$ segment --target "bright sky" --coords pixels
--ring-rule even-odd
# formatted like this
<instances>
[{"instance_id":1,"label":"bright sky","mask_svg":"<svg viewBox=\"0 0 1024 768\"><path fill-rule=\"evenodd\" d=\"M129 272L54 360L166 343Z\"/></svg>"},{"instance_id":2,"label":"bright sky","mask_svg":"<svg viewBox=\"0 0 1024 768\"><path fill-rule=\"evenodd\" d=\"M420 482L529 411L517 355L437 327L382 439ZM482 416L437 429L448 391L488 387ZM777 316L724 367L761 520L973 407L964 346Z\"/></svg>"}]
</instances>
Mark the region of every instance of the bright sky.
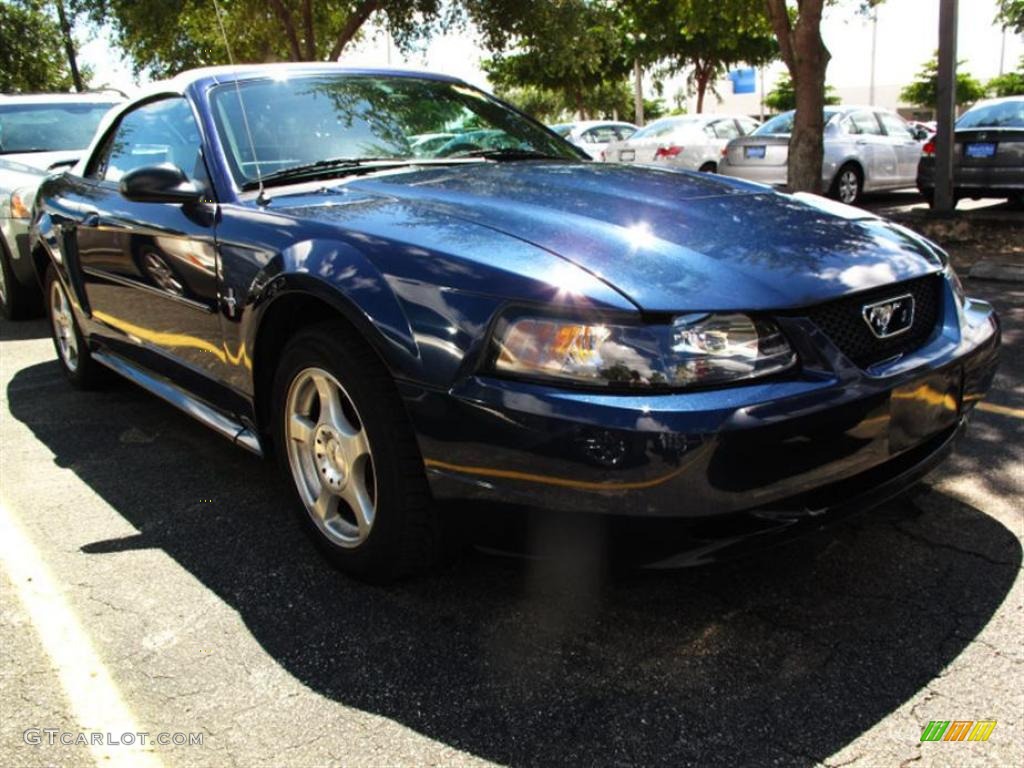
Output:
<instances>
[{"instance_id":1,"label":"bright sky","mask_svg":"<svg viewBox=\"0 0 1024 768\"><path fill-rule=\"evenodd\" d=\"M930 57L937 46L939 0L887 0L878 9L876 81L879 87L886 85L901 86L912 80L922 63ZM475 33L471 31L436 38L424 49L405 58L388 43L384 34L370 34L343 56L343 62L355 65L383 66L387 65L423 68L458 76L474 84L486 86L487 82L478 62L486 55L475 43ZM837 87L866 86L870 64L871 24L856 12L857 0L845 0L831 10L823 26L823 35L833 57L828 74L829 83ZM995 24L996 0L960 0L958 58L966 61L965 69L983 82L999 73L1004 34ZM106 34L102 34L82 47L81 58L95 69L94 85L108 84L129 92L136 87L130 68L115 52ZM1005 36L1004 68L1011 71L1024 53L1024 38L1008 32ZM768 72L769 89L781 65L777 64ZM669 98L680 85L671 83L664 90Z\"/></svg>"}]
</instances>

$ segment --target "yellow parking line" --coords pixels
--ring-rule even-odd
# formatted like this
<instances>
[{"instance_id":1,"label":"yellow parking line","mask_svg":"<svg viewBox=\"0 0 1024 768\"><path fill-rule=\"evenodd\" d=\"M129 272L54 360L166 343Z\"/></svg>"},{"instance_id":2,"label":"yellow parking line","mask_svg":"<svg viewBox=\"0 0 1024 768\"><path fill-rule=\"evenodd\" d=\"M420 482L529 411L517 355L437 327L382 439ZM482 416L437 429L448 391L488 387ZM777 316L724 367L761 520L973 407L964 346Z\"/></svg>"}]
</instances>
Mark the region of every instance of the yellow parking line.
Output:
<instances>
[{"instance_id":1,"label":"yellow parking line","mask_svg":"<svg viewBox=\"0 0 1024 768\"><path fill-rule=\"evenodd\" d=\"M1024 419L1024 409L1013 408L996 404L986 402L982 402L977 407L978 410L1015 418Z\"/></svg>"},{"instance_id":2,"label":"yellow parking line","mask_svg":"<svg viewBox=\"0 0 1024 768\"><path fill-rule=\"evenodd\" d=\"M5 505L0 501L0 560L12 583L24 610L28 614L46 653L57 671L67 701L79 729L85 733L112 734L111 740L120 741L121 734L142 732L127 708L112 679L34 545L22 531ZM90 750L97 765L124 768L160 768L161 762L150 746L90 743ZM25 723L25 728L54 726L44 723ZM33 749L46 750L46 741Z\"/></svg>"}]
</instances>

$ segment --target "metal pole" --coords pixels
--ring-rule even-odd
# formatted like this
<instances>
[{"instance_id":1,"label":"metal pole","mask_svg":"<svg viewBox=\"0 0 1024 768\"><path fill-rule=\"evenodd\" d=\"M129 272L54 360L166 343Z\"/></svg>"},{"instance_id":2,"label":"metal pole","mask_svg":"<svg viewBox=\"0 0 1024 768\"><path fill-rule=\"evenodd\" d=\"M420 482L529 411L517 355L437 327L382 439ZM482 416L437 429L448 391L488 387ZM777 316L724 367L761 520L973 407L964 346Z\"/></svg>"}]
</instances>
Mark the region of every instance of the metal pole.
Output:
<instances>
[{"instance_id":1,"label":"metal pole","mask_svg":"<svg viewBox=\"0 0 1024 768\"><path fill-rule=\"evenodd\" d=\"M635 124L642 127L644 123L644 109L642 87L642 71L639 59L634 59L634 95L635 117Z\"/></svg>"},{"instance_id":2,"label":"metal pole","mask_svg":"<svg viewBox=\"0 0 1024 768\"><path fill-rule=\"evenodd\" d=\"M875 106L875 85L877 38L878 14L877 8L872 11L872 32L871 55L870 77L869 100L869 104Z\"/></svg>"},{"instance_id":3,"label":"metal pole","mask_svg":"<svg viewBox=\"0 0 1024 768\"><path fill-rule=\"evenodd\" d=\"M951 212L954 207L953 170L953 138L956 109L956 60L958 0L940 0L938 81L937 90L937 134L936 139L934 209L941 213Z\"/></svg>"},{"instance_id":4,"label":"metal pole","mask_svg":"<svg viewBox=\"0 0 1024 768\"><path fill-rule=\"evenodd\" d=\"M1003 77L1004 73L1005 53L1007 28L1004 25L1002 32L999 67L999 77Z\"/></svg>"},{"instance_id":5,"label":"metal pole","mask_svg":"<svg viewBox=\"0 0 1024 768\"><path fill-rule=\"evenodd\" d=\"M760 71L760 122L764 123L765 117L765 99L766 95L765 88L765 66L761 66Z\"/></svg>"}]
</instances>

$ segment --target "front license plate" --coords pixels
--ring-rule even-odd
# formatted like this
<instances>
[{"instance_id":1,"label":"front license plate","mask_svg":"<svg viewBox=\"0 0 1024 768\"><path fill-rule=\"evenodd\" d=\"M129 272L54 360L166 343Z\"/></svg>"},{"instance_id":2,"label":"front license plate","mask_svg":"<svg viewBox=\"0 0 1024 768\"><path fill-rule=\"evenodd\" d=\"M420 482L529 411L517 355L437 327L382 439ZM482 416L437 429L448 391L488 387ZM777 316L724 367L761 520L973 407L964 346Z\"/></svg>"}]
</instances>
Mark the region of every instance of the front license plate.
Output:
<instances>
[{"instance_id":1,"label":"front license plate","mask_svg":"<svg viewBox=\"0 0 1024 768\"><path fill-rule=\"evenodd\" d=\"M748 159L764 159L766 155L766 146L746 146L744 149L744 157Z\"/></svg>"},{"instance_id":2,"label":"front license plate","mask_svg":"<svg viewBox=\"0 0 1024 768\"><path fill-rule=\"evenodd\" d=\"M966 157L975 159L990 158L994 157L996 152L996 144L989 142L978 142L976 143L969 143L965 145L965 151Z\"/></svg>"},{"instance_id":3,"label":"front license plate","mask_svg":"<svg viewBox=\"0 0 1024 768\"><path fill-rule=\"evenodd\" d=\"M890 401L890 453L897 453L917 445L933 435L955 424L960 412L961 369L955 369L936 373L893 390Z\"/></svg>"},{"instance_id":4,"label":"front license plate","mask_svg":"<svg viewBox=\"0 0 1024 768\"><path fill-rule=\"evenodd\" d=\"M622 150L619 154L620 161L629 162L635 160L635 150Z\"/></svg>"}]
</instances>

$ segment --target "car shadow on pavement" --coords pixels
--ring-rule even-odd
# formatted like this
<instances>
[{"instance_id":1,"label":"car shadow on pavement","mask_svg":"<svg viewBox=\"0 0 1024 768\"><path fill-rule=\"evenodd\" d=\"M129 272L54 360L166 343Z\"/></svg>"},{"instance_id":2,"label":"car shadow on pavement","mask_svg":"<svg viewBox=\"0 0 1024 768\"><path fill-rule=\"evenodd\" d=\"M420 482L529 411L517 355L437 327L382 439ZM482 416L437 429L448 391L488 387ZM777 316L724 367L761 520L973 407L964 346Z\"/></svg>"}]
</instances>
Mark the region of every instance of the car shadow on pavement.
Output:
<instances>
[{"instance_id":1,"label":"car shadow on pavement","mask_svg":"<svg viewBox=\"0 0 1024 768\"><path fill-rule=\"evenodd\" d=\"M8 388L10 410L54 455L139 531L131 537L85 544L83 557L110 558L125 550L154 547L164 551L235 611L268 654L300 682L325 698L384 716L448 745L503 764L813 764L833 754L922 690L971 643L1000 606L1021 564L1022 550L1014 534L982 512L933 490L858 517L836 529L736 563L676 572L629 572L604 580L580 558L535 561L506 559L472 553L441 572L386 589L362 585L327 567L290 515L285 487L269 467L129 384L116 384L102 393L79 393L62 386L55 362L19 370ZM919 725L905 733L908 745L920 739Z\"/></svg>"},{"instance_id":2,"label":"car shadow on pavement","mask_svg":"<svg viewBox=\"0 0 1024 768\"><path fill-rule=\"evenodd\" d=\"M42 339L50 336L50 327L47 321L14 321L0 320L0 342Z\"/></svg>"}]
</instances>

